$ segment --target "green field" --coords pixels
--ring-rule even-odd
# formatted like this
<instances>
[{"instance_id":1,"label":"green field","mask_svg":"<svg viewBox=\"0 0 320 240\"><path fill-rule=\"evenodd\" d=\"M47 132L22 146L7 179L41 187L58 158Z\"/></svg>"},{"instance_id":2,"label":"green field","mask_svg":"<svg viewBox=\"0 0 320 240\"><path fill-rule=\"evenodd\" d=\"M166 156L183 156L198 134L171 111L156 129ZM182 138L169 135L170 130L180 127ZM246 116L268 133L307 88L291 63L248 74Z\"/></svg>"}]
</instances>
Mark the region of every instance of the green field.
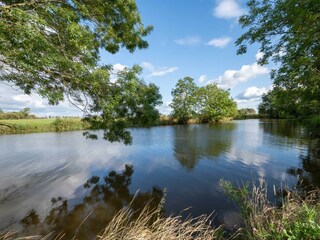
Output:
<instances>
[{"instance_id":1,"label":"green field","mask_svg":"<svg viewBox=\"0 0 320 240\"><path fill-rule=\"evenodd\" d=\"M50 119L30 119L8 120L0 120L0 134L16 134L23 133L44 132L51 132L70 131L87 129L89 126L80 119L82 118L54 118Z\"/></svg>"}]
</instances>

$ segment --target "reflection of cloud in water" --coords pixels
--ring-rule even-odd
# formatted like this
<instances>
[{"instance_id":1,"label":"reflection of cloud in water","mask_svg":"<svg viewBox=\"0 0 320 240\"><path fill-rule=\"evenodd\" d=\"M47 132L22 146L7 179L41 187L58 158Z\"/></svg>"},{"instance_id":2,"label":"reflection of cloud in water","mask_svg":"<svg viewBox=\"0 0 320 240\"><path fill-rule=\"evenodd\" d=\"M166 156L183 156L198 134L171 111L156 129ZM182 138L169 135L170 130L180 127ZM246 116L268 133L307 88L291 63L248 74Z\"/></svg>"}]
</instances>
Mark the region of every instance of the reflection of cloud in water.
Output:
<instances>
[{"instance_id":1,"label":"reflection of cloud in water","mask_svg":"<svg viewBox=\"0 0 320 240\"><path fill-rule=\"evenodd\" d=\"M111 168L117 170L121 169L125 165L119 158L127 158L129 152L123 151L123 144L110 144L102 140L96 141L84 140L80 133L46 134L36 134L4 136L0 138L0 210L1 214L0 219L0 227L13 223L18 219L25 215L30 209L37 209L38 213L42 216L47 212L51 198L57 196L63 196L67 198L73 198L78 187L91 176L91 172L97 169L104 169Z\"/></svg>"},{"instance_id":2,"label":"reflection of cloud in water","mask_svg":"<svg viewBox=\"0 0 320 240\"><path fill-rule=\"evenodd\" d=\"M244 150L238 150L234 148L231 148L226 154L227 160L234 161L241 161L243 164L248 165L260 166L268 162L269 158L268 156L262 155L257 153L251 152Z\"/></svg>"},{"instance_id":3,"label":"reflection of cloud in water","mask_svg":"<svg viewBox=\"0 0 320 240\"><path fill-rule=\"evenodd\" d=\"M231 148L226 154L226 160L230 162L239 161L244 164L248 166L253 166L258 167L258 171L257 172L260 178L264 178L265 176L265 171L263 167L263 165L267 163L269 160L269 156L262 155L257 153L251 152L244 150L238 150L234 148Z\"/></svg>"},{"instance_id":4,"label":"reflection of cloud in water","mask_svg":"<svg viewBox=\"0 0 320 240\"><path fill-rule=\"evenodd\" d=\"M260 128L256 121L253 122L249 120L246 120L242 126L243 127L243 131L240 140L241 138L241 142L243 142L247 145L253 148L255 148L260 147L263 143L263 132Z\"/></svg>"}]
</instances>

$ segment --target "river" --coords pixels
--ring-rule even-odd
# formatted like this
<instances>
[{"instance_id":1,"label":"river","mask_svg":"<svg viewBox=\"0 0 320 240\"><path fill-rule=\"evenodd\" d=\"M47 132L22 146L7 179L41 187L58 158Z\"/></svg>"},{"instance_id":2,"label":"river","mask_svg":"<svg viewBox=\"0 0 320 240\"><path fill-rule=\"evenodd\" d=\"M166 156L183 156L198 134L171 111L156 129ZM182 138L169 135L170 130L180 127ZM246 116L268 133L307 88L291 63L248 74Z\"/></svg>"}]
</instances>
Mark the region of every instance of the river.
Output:
<instances>
[{"instance_id":1,"label":"river","mask_svg":"<svg viewBox=\"0 0 320 240\"><path fill-rule=\"evenodd\" d=\"M15 229L20 231L24 234L45 233L52 231L65 232L67 237L72 236L83 220L90 214L85 223L81 225L82 239L90 238L99 232L116 211L135 199L133 208L138 209L152 199L152 204L156 205L166 192L164 210L166 215L177 214L197 216L214 212L214 220L216 224L224 223L228 226L240 225L239 208L225 196L223 189L219 185L220 178L240 184L245 181L251 182L266 179L270 189L277 188L285 184L291 187L295 186L301 178L310 183L319 184L319 164L310 157L308 149L308 140L304 137L302 126L293 122L270 120L241 120L228 123L166 126L147 128L132 128L133 144L129 146L119 143L109 143L103 140L86 140L80 132L45 133L0 136L0 232ZM188 211L182 211L190 207Z\"/></svg>"}]
</instances>

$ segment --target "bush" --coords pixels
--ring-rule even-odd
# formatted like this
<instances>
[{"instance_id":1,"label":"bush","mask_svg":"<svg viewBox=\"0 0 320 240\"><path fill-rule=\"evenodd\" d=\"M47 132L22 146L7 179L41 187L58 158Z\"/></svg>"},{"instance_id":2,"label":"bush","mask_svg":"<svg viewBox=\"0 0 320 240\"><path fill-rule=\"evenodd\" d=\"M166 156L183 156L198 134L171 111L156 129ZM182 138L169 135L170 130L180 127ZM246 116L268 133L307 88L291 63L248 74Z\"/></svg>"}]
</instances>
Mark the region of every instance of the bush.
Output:
<instances>
[{"instance_id":1,"label":"bush","mask_svg":"<svg viewBox=\"0 0 320 240\"><path fill-rule=\"evenodd\" d=\"M61 119L63 118L57 118L53 123L54 126L56 131L58 132L62 131L79 130L86 129L90 126L89 125L84 122L76 118L67 118Z\"/></svg>"}]
</instances>

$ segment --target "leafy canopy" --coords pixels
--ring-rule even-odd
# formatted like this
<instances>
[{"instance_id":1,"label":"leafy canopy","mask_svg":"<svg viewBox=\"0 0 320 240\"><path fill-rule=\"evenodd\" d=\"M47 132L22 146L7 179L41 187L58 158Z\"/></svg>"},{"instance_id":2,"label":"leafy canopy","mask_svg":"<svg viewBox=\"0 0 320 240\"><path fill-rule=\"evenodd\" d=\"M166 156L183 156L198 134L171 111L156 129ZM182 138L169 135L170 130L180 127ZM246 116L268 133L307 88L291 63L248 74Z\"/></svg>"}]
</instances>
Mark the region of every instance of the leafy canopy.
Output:
<instances>
[{"instance_id":1,"label":"leafy canopy","mask_svg":"<svg viewBox=\"0 0 320 240\"><path fill-rule=\"evenodd\" d=\"M140 88L146 91L156 92L159 90L154 86L147 86L135 76L141 72L141 68L126 69L118 76L122 79L114 83L110 79L112 68L107 65L100 65L100 51L105 50L110 53L114 54L121 48L125 48L132 52L136 49L148 48L148 44L143 38L149 34L152 29L151 26L144 27L134 0L34 0L27 1L19 0L1 0L0 5L0 81L6 81L21 88L27 95L36 92L46 99L51 104L57 104L67 98L75 105L79 107L89 116L100 116L101 126L109 129L104 138L111 140L123 140L130 143L129 135L122 128L121 119L128 116L132 117L141 115L141 108L150 109L159 103L159 95L154 98L154 102L146 101L142 102L140 97L137 102L134 95L139 95L140 91L134 94L131 90ZM108 137L118 134L119 138L115 137Z\"/></svg>"},{"instance_id":2,"label":"leafy canopy","mask_svg":"<svg viewBox=\"0 0 320 240\"><path fill-rule=\"evenodd\" d=\"M237 115L237 105L230 96L229 91L221 89L215 84L211 84L203 87L199 87L194 83L194 79L190 77L186 77L178 81L175 87L172 91L173 100L170 106L173 108L172 114L171 115L178 120L179 123L186 123L192 118L197 118L204 122L218 121L228 117L233 117Z\"/></svg>"},{"instance_id":3,"label":"leafy canopy","mask_svg":"<svg viewBox=\"0 0 320 240\"><path fill-rule=\"evenodd\" d=\"M248 44L260 43L260 50L265 55L260 59L260 64L266 64L270 59L280 64L279 68L273 71L272 76L275 86L284 91L275 91L275 98L282 97L284 92L295 97L292 102L292 108L299 108L295 110L300 116L304 117L308 114L312 114L319 113L320 107L320 37L320 0L314 0L297 1L289 0L278 0L274 1L258 0L250 0L247 4L249 9L248 13L242 16L239 21L242 26L248 30L235 42L239 46L238 53L241 54L246 53ZM307 112L299 111L308 108L312 110Z\"/></svg>"},{"instance_id":4,"label":"leafy canopy","mask_svg":"<svg viewBox=\"0 0 320 240\"><path fill-rule=\"evenodd\" d=\"M170 107L172 107L173 111L171 115L175 118L177 118L179 123L187 123L188 120L196 115L196 111L195 111L197 100L197 94L198 88L191 77L184 77L183 79L179 79L174 89L172 90L171 94L173 97L172 104L171 102Z\"/></svg>"},{"instance_id":5,"label":"leafy canopy","mask_svg":"<svg viewBox=\"0 0 320 240\"><path fill-rule=\"evenodd\" d=\"M198 95L200 107L199 111L202 121L207 122L215 121L219 121L224 118L231 117L235 117L237 114L237 105L230 96L229 91L221 89L215 84L210 84L203 87L201 87L198 92Z\"/></svg>"}]
</instances>

